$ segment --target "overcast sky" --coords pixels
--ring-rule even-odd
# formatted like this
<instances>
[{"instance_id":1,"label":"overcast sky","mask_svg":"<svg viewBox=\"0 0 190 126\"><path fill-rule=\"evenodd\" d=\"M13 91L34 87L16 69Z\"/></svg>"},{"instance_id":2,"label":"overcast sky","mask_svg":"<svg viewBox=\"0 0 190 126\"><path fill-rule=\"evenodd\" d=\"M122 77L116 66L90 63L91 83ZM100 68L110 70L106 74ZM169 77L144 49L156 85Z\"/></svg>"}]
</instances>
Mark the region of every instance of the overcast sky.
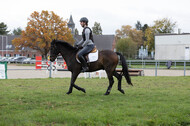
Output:
<instances>
[{"instance_id":1,"label":"overcast sky","mask_svg":"<svg viewBox=\"0 0 190 126\"><path fill-rule=\"evenodd\" d=\"M174 31L177 32L178 27L184 32L190 32L190 0L0 0L0 22L3 22L8 25L8 30L12 30L15 28L21 27L23 30L26 26L28 21L27 18L35 11L41 12L43 10L54 11L58 15L64 19L64 20L69 19L70 15L72 14L76 27L79 31L80 35L82 30L82 29L79 23L80 18L86 16L89 20L89 26L92 27L95 21L100 23L104 34L115 34L115 30L121 28L122 25L129 25L134 26L138 19L142 24L148 23L148 25L152 25L154 20L155 20L167 17L173 21L177 21L177 26Z\"/></svg>"}]
</instances>

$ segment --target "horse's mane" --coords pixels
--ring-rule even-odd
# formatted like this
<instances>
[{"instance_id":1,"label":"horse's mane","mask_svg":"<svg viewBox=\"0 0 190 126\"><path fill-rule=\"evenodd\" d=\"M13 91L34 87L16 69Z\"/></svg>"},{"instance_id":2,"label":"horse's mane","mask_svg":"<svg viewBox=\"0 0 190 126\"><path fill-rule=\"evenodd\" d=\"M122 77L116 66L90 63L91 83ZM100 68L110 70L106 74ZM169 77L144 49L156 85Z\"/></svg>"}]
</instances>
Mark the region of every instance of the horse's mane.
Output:
<instances>
[{"instance_id":1,"label":"horse's mane","mask_svg":"<svg viewBox=\"0 0 190 126\"><path fill-rule=\"evenodd\" d=\"M62 40L53 40L51 44L57 44L58 43L71 50L75 50L77 49L70 44L69 43Z\"/></svg>"}]
</instances>

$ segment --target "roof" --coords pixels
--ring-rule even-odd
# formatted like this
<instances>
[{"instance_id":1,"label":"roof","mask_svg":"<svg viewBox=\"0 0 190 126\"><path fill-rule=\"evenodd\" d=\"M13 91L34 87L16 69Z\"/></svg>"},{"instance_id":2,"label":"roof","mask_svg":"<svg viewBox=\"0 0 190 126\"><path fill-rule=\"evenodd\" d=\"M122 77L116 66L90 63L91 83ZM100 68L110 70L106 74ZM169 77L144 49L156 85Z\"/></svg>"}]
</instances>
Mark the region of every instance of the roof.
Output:
<instances>
[{"instance_id":1,"label":"roof","mask_svg":"<svg viewBox=\"0 0 190 126\"><path fill-rule=\"evenodd\" d=\"M7 50L15 50L15 46L12 44L12 40L15 38L19 38L20 36L20 35L0 35L0 50L3 50L1 49L9 51ZM31 50L31 49L27 47L23 47L23 50ZM2 36L3 36L3 44L2 43ZM2 44L3 46L3 47L2 49Z\"/></svg>"},{"instance_id":2,"label":"roof","mask_svg":"<svg viewBox=\"0 0 190 126\"><path fill-rule=\"evenodd\" d=\"M75 24L73 21L72 15L70 15L70 19L69 20L68 25L71 25Z\"/></svg>"},{"instance_id":3,"label":"roof","mask_svg":"<svg viewBox=\"0 0 190 126\"><path fill-rule=\"evenodd\" d=\"M177 35L190 35L190 33L183 33L179 34L175 33L158 33L160 34L155 34L155 36L164 36Z\"/></svg>"},{"instance_id":4,"label":"roof","mask_svg":"<svg viewBox=\"0 0 190 126\"><path fill-rule=\"evenodd\" d=\"M98 50L111 50L113 49L113 45L115 41L115 36L113 35L93 35L94 41L95 44ZM3 37L3 50L15 50L14 44L13 46L12 44L12 40L15 38L20 37L20 35L9 35L7 36L8 40L6 44L6 39L7 38ZM76 41L80 41L82 38L82 36L80 35L75 35L74 37ZM2 38L0 34L0 50L2 50ZM24 48L24 50L28 50L30 48Z\"/></svg>"},{"instance_id":5,"label":"roof","mask_svg":"<svg viewBox=\"0 0 190 126\"><path fill-rule=\"evenodd\" d=\"M115 41L115 36L113 35L93 35L94 42L98 50L112 50L113 44ZM74 37L76 41L80 41L82 38L82 36L80 35L75 35Z\"/></svg>"},{"instance_id":6,"label":"roof","mask_svg":"<svg viewBox=\"0 0 190 126\"><path fill-rule=\"evenodd\" d=\"M0 50L3 50L1 49L6 50L14 50L15 48L13 44L12 46L12 40L15 38L20 37L20 35L3 35L3 44L2 43L2 35L0 35ZM3 49L2 46L2 44L3 45ZM6 41L6 39L7 39L7 40Z\"/></svg>"}]
</instances>

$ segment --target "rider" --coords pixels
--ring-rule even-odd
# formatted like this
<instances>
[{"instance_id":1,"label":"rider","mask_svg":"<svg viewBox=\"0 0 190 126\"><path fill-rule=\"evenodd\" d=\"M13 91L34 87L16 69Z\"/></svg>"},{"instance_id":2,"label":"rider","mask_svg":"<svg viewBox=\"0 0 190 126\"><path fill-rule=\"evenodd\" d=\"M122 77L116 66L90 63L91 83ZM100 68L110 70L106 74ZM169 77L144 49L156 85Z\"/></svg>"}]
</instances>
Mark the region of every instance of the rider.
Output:
<instances>
[{"instance_id":1,"label":"rider","mask_svg":"<svg viewBox=\"0 0 190 126\"><path fill-rule=\"evenodd\" d=\"M84 57L84 55L88 54L89 53L93 50L94 46L93 35L92 36L92 31L88 26L88 19L86 17L82 17L80 20L80 24L83 28L82 36L82 40L78 42L75 43L75 46L81 48L82 48L78 53L78 58L80 61L82 65L82 72L85 72L89 70L87 63Z\"/></svg>"}]
</instances>

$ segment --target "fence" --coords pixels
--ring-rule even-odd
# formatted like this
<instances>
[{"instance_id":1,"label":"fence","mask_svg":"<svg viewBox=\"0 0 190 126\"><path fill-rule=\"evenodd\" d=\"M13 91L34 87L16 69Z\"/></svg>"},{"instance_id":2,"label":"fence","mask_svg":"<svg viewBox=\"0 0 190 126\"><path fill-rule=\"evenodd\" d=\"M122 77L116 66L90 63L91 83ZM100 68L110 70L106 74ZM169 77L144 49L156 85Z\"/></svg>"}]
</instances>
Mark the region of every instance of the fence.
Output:
<instances>
[{"instance_id":1,"label":"fence","mask_svg":"<svg viewBox=\"0 0 190 126\"><path fill-rule=\"evenodd\" d=\"M129 60L127 62L130 70L131 69L140 69L144 71L146 77L147 76L190 76L190 61L172 61L172 65L170 69L167 68L166 63L169 61L165 61L147 60ZM22 65L20 66L8 64L8 70L7 68L8 78L12 79L19 78L38 78L57 77L71 77L71 73L66 70L63 70L67 72L56 71L59 69L63 69L61 67L59 68L53 64L50 62L49 61L49 66L45 65L43 66L47 66L39 70L35 69L35 65L29 66L24 66ZM89 73L88 73L87 74L83 74L79 75L82 77L86 77L95 76ZM101 70L102 77L106 77L106 76L105 72L102 72ZM56 63L63 64L63 62L59 61ZM93 73L98 75L95 77L101 77L97 73ZM121 68L121 66L119 65L117 66ZM42 61L45 62L47 61Z\"/></svg>"},{"instance_id":2,"label":"fence","mask_svg":"<svg viewBox=\"0 0 190 126\"><path fill-rule=\"evenodd\" d=\"M189 70L190 70L190 61L173 61L157 60L129 60L127 61L129 68L134 69L142 69L144 70L149 69L153 69L155 72L155 76L159 75L158 74L158 70L178 70L183 71L183 75L186 76L186 71ZM167 66L169 62L170 64L171 62L171 66L170 68Z\"/></svg>"}]
</instances>

